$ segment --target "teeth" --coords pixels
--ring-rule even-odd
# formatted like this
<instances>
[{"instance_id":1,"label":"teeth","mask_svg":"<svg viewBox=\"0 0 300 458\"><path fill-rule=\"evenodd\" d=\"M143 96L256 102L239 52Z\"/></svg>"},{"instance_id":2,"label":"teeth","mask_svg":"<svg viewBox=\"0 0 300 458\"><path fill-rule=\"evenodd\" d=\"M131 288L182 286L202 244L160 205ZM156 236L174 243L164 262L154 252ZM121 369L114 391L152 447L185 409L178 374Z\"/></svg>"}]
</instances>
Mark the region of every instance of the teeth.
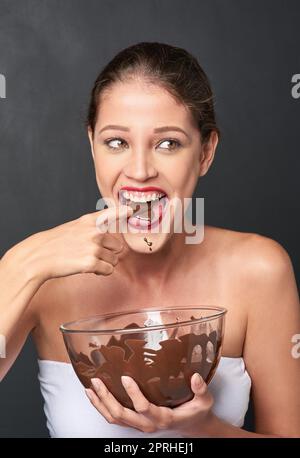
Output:
<instances>
[{"instance_id":1,"label":"teeth","mask_svg":"<svg viewBox=\"0 0 300 458\"><path fill-rule=\"evenodd\" d=\"M119 194L120 194L120 198L121 198L135 202L141 202L154 201L160 198L166 194L164 194L159 192L149 193L134 191L135 192L125 190L123 191L121 190Z\"/></svg>"}]
</instances>

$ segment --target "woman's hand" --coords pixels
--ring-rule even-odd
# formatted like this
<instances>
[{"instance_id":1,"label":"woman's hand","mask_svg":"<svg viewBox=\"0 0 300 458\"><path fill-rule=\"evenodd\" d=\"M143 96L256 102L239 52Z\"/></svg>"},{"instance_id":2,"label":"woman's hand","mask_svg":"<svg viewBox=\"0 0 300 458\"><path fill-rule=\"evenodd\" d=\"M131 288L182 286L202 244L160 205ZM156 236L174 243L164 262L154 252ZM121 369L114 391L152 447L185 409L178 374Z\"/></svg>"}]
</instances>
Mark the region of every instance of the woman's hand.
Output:
<instances>
[{"instance_id":1,"label":"woman's hand","mask_svg":"<svg viewBox=\"0 0 300 458\"><path fill-rule=\"evenodd\" d=\"M121 205L117 208L113 207L89 214L84 215L77 219L58 226L51 229L34 234L13 247L4 255L3 262L7 261L11 264L23 266L23 270L30 278L37 277L40 283L52 278L67 276L79 273L94 273L100 275L111 275L118 262L118 254L123 250L123 245L118 237L105 230L106 226L131 216L133 210L128 206Z\"/></svg>"},{"instance_id":2,"label":"woman's hand","mask_svg":"<svg viewBox=\"0 0 300 458\"><path fill-rule=\"evenodd\" d=\"M213 405L213 398L211 394L208 390L206 384L198 373L194 373L191 379L191 388L194 394L193 399L175 408L159 407L151 403L144 397L135 381L131 378L126 376L122 376L122 383L128 395L131 399L133 403L135 411L122 406L108 390L103 382L99 379L92 379L93 387L95 391L91 389L85 389L86 393L92 404L109 423L124 426L129 426L147 433L151 433L160 430L171 429L178 432L184 437L200 437L202 432L205 437L204 430L208 422L212 419L213 415L211 410Z\"/></svg>"}]
</instances>

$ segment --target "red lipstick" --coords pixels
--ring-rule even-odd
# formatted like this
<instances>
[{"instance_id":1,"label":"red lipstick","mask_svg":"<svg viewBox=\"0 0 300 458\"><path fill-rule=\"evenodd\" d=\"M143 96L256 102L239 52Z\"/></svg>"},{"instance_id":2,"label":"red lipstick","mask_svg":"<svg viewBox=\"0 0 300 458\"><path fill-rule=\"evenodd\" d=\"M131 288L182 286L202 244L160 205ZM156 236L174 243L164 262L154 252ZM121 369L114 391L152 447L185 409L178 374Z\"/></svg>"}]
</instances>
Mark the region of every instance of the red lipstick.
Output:
<instances>
[{"instance_id":1,"label":"red lipstick","mask_svg":"<svg viewBox=\"0 0 300 458\"><path fill-rule=\"evenodd\" d=\"M166 194L166 192L161 188L153 186L143 187L142 187L124 186L119 189L121 190L133 191L142 192L147 192L154 191Z\"/></svg>"}]
</instances>

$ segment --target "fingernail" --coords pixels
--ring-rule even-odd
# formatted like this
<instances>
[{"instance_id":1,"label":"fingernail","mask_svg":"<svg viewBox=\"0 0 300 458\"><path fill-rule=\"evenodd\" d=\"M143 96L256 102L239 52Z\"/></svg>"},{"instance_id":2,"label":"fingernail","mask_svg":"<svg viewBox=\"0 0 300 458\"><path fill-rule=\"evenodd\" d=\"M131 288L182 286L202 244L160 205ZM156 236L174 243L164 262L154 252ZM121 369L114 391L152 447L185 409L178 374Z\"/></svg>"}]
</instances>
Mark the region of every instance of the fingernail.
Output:
<instances>
[{"instance_id":1,"label":"fingernail","mask_svg":"<svg viewBox=\"0 0 300 458\"><path fill-rule=\"evenodd\" d=\"M198 372L197 374L196 372L195 381L197 388L200 388L203 382L203 379Z\"/></svg>"},{"instance_id":2,"label":"fingernail","mask_svg":"<svg viewBox=\"0 0 300 458\"><path fill-rule=\"evenodd\" d=\"M127 388L131 385L131 381L129 377L127 376L121 376L122 383L125 388Z\"/></svg>"},{"instance_id":3,"label":"fingernail","mask_svg":"<svg viewBox=\"0 0 300 458\"><path fill-rule=\"evenodd\" d=\"M85 389L86 394L90 401L92 401L93 400L91 391L89 389Z\"/></svg>"},{"instance_id":4,"label":"fingernail","mask_svg":"<svg viewBox=\"0 0 300 458\"><path fill-rule=\"evenodd\" d=\"M98 379L96 378L92 378L91 380L92 384L96 391L100 390L101 386L101 385Z\"/></svg>"}]
</instances>

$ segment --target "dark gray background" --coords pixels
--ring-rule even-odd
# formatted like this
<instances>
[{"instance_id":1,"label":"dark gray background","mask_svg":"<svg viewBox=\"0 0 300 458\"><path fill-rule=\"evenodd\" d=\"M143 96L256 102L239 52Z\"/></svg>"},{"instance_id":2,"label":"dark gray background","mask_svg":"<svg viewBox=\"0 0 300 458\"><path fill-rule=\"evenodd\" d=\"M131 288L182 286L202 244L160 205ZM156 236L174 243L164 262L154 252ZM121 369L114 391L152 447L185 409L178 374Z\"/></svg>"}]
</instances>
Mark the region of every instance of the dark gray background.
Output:
<instances>
[{"instance_id":1,"label":"dark gray background","mask_svg":"<svg viewBox=\"0 0 300 458\"><path fill-rule=\"evenodd\" d=\"M205 198L205 217L208 224L266 235L278 241L288 250L299 279L299 226L298 187L300 135L299 130L300 100L291 97L291 76L300 72L299 33L300 2L296 1L252 0L172 0L110 0L0 0L0 72L6 76L8 98L0 100L0 175L1 255L11 246L33 233L59 224L95 210L98 194L89 147L84 127L84 118L91 86L100 69L120 50L139 41L160 41L186 48L196 56L209 76L215 92L217 114L222 134L215 161L208 175L202 179L197 192ZM0 387L0 437L43 437L47 435L38 384L36 380L37 365L33 346L29 341Z\"/></svg>"}]
</instances>

